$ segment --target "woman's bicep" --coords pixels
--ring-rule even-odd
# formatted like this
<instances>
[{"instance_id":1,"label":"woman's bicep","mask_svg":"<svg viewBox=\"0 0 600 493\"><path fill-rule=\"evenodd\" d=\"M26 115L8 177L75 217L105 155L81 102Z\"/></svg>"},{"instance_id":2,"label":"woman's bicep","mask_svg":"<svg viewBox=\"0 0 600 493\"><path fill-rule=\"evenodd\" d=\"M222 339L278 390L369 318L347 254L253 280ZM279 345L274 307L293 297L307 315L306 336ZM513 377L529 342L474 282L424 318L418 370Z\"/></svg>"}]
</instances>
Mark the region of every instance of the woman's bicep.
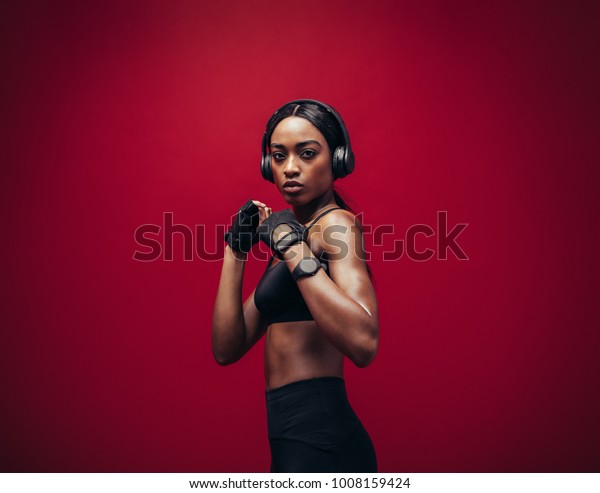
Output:
<instances>
[{"instance_id":1,"label":"woman's bicep","mask_svg":"<svg viewBox=\"0 0 600 493\"><path fill-rule=\"evenodd\" d=\"M356 258L348 258L330 261L330 276L334 283L349 297L362 306L365 311L372 317L377 318L378 314L377 302L375 292L363 260Z\"/></svg>"},{"instance_id":2,"label":"woman's bicep","mask_svg":"<svg viewBox=\"0 0 600 493\"><path fill-rule=\"evenodd\" d=\"M346 216L343 226L335 237L336 242L326 247L328 255L330 276L334 283L348 296L363 307L370 316L377 318L378 312L375 291L368 272L365 260L366 256L364 248L362 231L355 222L350 222Z\"/></svg>"}]
</instances>

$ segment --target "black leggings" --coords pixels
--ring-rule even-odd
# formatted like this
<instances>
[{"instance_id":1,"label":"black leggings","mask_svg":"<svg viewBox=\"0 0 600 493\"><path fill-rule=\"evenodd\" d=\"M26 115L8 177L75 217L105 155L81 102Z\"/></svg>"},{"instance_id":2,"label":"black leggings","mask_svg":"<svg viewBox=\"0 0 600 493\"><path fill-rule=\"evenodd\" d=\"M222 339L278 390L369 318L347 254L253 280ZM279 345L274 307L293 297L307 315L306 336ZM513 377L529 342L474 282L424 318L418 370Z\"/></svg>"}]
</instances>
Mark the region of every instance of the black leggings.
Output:
<instances>
[{"instance_id":1,"label":"black leggings","mask_svg":"<svg viewBox=\"0 0 600 493\"><path fill-rule=\"evenodd\" d=\"M344 379L337 377L321 377L291 383L266 392L268 427L272 459L270 472L377 472L377 462L374 448L369 436L348 402Z\"/></svg>"}]
</instances>

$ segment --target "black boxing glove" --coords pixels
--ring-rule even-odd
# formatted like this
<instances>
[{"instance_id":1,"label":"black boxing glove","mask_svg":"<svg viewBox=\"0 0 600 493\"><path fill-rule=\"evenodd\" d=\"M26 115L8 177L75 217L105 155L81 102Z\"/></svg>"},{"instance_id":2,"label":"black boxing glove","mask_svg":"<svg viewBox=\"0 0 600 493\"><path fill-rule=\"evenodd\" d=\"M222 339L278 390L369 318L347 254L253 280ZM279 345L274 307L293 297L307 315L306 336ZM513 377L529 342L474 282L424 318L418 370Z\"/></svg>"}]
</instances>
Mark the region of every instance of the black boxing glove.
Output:
<instances>
[{"instance_id":1,"label":"black boxing glove","mask_svg":"<svg viewBox=\"0 0 600 493\"><path fill-rule=\"evenodd\" d=\"M239 252L248 253L252 247L258 240L257 229L259 222L259 211L258 206L253 203L252 200L248 200L239 210L233 221L231 228L225 234L225 240L232 249Z\"/></svg>"},{"instance_id":2,"label":"black boxing glove","mask_svg":"<svg viewBox=\"0 0 600 493\"><path fill-rule=\"evenodd\" d=\"M308 231L306 227L300 224L297 220L291 209L284 209L284 210L273 213L259 226L257 230L258 238L263 242L280 257L288 247L306 240Z\"/></svg>"}]
</instances>

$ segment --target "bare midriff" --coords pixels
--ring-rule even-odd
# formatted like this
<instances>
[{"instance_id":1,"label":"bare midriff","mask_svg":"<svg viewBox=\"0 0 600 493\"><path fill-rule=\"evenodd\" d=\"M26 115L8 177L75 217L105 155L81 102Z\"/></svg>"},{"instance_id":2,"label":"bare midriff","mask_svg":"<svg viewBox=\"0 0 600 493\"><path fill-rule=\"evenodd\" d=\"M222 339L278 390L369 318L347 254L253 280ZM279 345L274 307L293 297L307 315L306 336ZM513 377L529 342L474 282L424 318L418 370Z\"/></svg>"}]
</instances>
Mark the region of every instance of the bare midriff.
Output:
<instances>
[{"instance_id":1,"label":"bare midriff","mask_svg":"<svg viewBox=\"0 0 600 493\"><path fill-rule=\"evenodd\" d=\"M325 376L337 376L343 379L343 354L330 343L318 328L314 320L276 323L269 326L266 337L264 357L266 386L268 390L279 387L297 381Z\"/></svg>"}]
</instances>

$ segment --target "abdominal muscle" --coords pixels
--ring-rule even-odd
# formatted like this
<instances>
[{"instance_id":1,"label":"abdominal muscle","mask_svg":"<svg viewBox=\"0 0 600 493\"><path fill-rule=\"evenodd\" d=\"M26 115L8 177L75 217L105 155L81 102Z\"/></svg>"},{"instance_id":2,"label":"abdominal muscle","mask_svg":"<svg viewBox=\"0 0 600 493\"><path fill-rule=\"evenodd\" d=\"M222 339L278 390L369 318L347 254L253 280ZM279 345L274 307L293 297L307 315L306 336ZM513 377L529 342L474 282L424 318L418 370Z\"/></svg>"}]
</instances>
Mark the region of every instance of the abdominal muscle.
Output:
<instances>
[{"instance_id":1,"label":"abdominal muscle","mask_svg":"<svg viewBox=\"0 0 600 493\"><path fill-rule=\"evenodd\" d=\"M333 346L320 331L314 321L297 321L271 324L267 330L264 356L266 387L270 390L296 381L325 376L337 376L343 379L343 354Z\"/></svg>"}]
</instances>

